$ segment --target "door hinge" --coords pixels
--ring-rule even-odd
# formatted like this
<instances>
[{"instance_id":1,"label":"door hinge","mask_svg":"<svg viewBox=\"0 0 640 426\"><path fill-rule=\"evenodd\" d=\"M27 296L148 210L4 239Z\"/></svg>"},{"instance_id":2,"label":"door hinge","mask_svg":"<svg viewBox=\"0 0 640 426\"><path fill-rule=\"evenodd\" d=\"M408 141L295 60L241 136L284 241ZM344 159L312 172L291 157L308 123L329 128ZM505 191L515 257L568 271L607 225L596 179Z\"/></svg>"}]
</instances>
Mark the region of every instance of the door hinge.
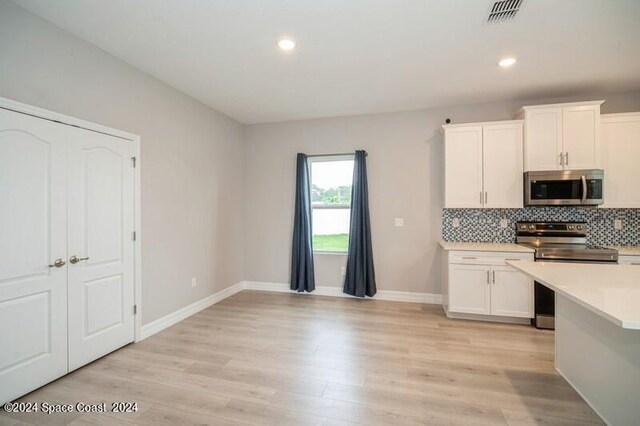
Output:
<instances>
[{"instance_id":1,"label":"door hinge","mask_svg":"<svg viewBox=\"0 0 640 426\"><path fill-rule=\"evenodd\" d=\"M137 304L134 304L133 307L133 314L136 315L137 315Z\"/></svg>"},{"instance_id":2,"label":"door hinge","mask_svg":"<svg viewBox=\"0 0 640 426\"><path fill-rule=\"evenodd\" d=\"M132 240L135 241L137 240L137 236L136 231L133 231L132 234Z\"/></svg>"},{"instance_id":3,"label":"door hinge","mask_svg":"<svg viewBox=\"0 0 640 426\"><path fill-rule=\"evenodd\" d=\"M131 157L133 169L134 168L136 167L136 157Z\"/></svg>"}]
</instances>

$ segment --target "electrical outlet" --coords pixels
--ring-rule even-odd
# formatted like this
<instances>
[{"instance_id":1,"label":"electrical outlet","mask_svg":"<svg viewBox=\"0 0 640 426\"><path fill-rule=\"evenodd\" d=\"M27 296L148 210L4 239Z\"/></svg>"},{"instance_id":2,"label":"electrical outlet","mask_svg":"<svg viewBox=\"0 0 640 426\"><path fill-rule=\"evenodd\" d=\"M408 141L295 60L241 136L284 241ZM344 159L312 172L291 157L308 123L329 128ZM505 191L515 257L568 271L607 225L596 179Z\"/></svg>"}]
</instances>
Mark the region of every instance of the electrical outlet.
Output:
<instances>
[{"instance_id":1,"label":"electrical outlet","mask_svg":"<svg viewBox=\"0 0 640 426\"><path fill-rule=\"evenodd\" d=\"M404 219L402 218L395 218L394 221L395 227L403 227L404 225Z\"/></svg>"},{"instance_id":2,"label":"electrical outlet","mask_svg":"<svg viewBox=\"0 0 640 426\"><path fill-rule=\"evenodd\" d=\"M346 275L346 266L343 266L341 269L341 273L343 276Z\"/></svg>"},{"instance_id":3,"label":"electrical outlet","mask_svg":"<svg viewBox=\"0 0 640 426\"><path fill-rule=\"evenodd\" d=\"M197 280L194 276L191 281L191 287L193 288L197 286Z\"/></svg>"},{"instance_id":4,"label":"electrical outlet","mask_svg":"<svg viewBox=\"0 0 640 426\"><path fill-rule=\"evenodd\" d=\"M453 218L451 223L453 228L459 228L460 226L460 219L458 218Z\"/></svg>"},{"instance_id":5,"label":"electrical outlet","mask_svg":"<svg viewBox=\"0 0 640 426\"><path fill-rule=\"evenodd\" d=\"M509 225L509 220L504 218L500 220L500 228L507 228Z\"/></svg>"},{"instance_id":6,"label":"electrical outlet","mask_svg":"<svg viewBox=\"0 0 640 426\"><path fill-rule=\"evenodd\" d=\"M622 220L620 219L615 219L614 222L614 229L617 230L621 230L623 226Z\"/></svg>"}]
</instances>

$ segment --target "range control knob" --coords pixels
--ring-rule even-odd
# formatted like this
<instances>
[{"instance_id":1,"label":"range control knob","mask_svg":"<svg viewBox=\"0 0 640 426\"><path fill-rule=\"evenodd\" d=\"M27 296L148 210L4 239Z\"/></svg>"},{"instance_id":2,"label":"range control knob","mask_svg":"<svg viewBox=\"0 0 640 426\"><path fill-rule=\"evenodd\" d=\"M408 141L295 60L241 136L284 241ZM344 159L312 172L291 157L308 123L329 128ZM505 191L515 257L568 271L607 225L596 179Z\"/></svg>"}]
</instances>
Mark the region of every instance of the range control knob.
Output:
<instances>
[{"instance_id":1,"label":"range control knob","mask_svg":"<svg viewBox=\"0 0 640 426\"><path fill-rule=\"evenodd\" d=\"M568 230L573 230L574 229L573 225L568 225Z\"/></svg>"},{"instance_id":2,"label":"range control knob","mask_svg":"<svg viewBox=\"0 0 640 426\"><path fill-rule=\"evenodd\" d=\"M534 230L535 229L534 225L530 225L527 227L531 230Z\"/></svg>"},{"instance_id":3,"label":"range control knob","mask_svg":"<svg viewBox=\"0 0 640 426\"><path fill-rule=\"evenodd\" d=\"M581 225L577 225L576 229L578 230L582 230L582 226Z\"/></svg>"},{"instance_id":4,"label":"range control knob","mask_svg":"<svg viewBox=\"0 0 640 426\"><path fill-rule=\"evenodd\" d=\"M525 225L520 225L520 229L524 229L523 230L527 228L527 226Z\"/></svg>"}]
</instances>

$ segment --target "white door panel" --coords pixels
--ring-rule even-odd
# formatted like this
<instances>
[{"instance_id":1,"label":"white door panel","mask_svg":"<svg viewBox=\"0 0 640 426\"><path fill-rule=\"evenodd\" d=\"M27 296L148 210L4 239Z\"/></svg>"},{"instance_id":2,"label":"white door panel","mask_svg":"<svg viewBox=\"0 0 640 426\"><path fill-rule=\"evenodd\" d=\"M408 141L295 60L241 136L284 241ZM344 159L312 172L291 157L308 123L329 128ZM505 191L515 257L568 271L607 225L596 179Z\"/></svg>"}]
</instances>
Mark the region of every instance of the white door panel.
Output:
<instances>
[{"instance_id":1,"label":"white door panel","mask_svg":"<svg viewBox=\"0 0 640 426\"><path fill-rule=\"evenodd\" d=\"M483 125L483 177L485 196L484 208L523 208L523 128L521 123L507 124Z\"/></svg>"},{"instance_id":2,"label":"white door panel","mask_svg":"<svg viewBox=\"0 0 640 426\"><path fill-rule=\"evenodd\" d=\"M449 267L449 311L461 313L480 314L490 314L490 294L489 279L490 267L481 265L467 265L451 264Z\"/></svg>"},{"instance_id":3,"label":"white door panel","mask_svg":"<svg viewBox=\"0 0 640 426\"><path fill-rule=\"evenodd\" d=\"M525 112L525 171L533 171L556 170L564 168L560 162L560 155L562 151L562 127L563 123L562 118L563 110L560 106L553 108L535 109Z\"/></svg>"},{"instance_id":4,"label":"white door panel","mask_svg":"<svg viewBox=\"0 0 640 426\"><path fill-rule=\"evenodd\" d=\"M513 317L532 318L534 315L533 310L534 304L533 293L534 281L526 275L509 266L492 266L491 315Z\"/></svg>"},{"instance_id":5,"label":"white door panel","mask_svg":"<svg viewBox=\"0 0 640 426\"><path fill-rule=\"evenodd\" d=\"M591 169L600 167L601 159L600 153L601 149L600 144L600 105L596 106L589 106L567 107L563 109L563 149L565 153L565 169Z\"/></svg>"},{"instance_id":6,"label":"white door panel","mask_svg":"<svg viewBox=\"0 0 640 426\"><path fill-rule=\"evenodd\" d=\"M67 373L67 266L49 267L57 258L66 260L67 231L66 194L67 190L65 128L55 123L0 108L0 322L3 328L2 343L0 347L0 401L8 401Z\"/></svg>"},{"instance_id":7,"label":"white door panel","mask_svg":"<svg viewBox=\"0 0 640 426\"><path fill-rule=\"evenodd\" d=\"M452 127L445 130L445 208L481 208L483 203L482 192L483 183L482 178L482 126Z\"/></svg>"},{"instance_id":8,"label":"white door panel","mask_svg":"<svg viewBox=\"0 0 640 426\"><path fill-rule=\"evenodd\" d=\"M133 245L132 236L134 224L134 176L131 158L134 154L133 144L129 141L85 130L74 128L69 137L69 257L87 258L69 266L69 367L73 370L132 341L134 336L133 319L134 290L133 285Z\"/></svg>"}]
</instances>

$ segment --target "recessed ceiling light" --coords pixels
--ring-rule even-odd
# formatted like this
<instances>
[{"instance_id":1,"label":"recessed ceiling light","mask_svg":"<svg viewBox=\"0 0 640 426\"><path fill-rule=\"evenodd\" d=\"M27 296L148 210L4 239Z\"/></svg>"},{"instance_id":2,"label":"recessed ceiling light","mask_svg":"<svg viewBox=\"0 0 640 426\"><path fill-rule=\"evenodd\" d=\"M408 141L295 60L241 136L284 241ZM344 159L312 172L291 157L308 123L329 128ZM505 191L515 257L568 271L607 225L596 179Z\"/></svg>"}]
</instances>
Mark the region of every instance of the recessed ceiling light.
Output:
<instances>
[{"instance_id":1,"label":"recessed ceiling light","mask_svg":"<svg viewBox=\"0 0 640 426\"><path fill-rule=\"evenodd\" d=\"M294 49L296 46L296 42L290 39L280 39L277 43L277 44L281 49L286 50L290 50Z\"/></svg>"},{"instance_id":2,"label":"recessed ceiling light","mask_svg":"<svg viewBox=\"0 0 640 426\"><path fill-rule=\"evenodd\" d=\"M508 57L510 58L506 58L501 60L500 59L499 66L504 68L509 67L516 63L516 59L512 57Z\"/></svg>"}]
</instances>

